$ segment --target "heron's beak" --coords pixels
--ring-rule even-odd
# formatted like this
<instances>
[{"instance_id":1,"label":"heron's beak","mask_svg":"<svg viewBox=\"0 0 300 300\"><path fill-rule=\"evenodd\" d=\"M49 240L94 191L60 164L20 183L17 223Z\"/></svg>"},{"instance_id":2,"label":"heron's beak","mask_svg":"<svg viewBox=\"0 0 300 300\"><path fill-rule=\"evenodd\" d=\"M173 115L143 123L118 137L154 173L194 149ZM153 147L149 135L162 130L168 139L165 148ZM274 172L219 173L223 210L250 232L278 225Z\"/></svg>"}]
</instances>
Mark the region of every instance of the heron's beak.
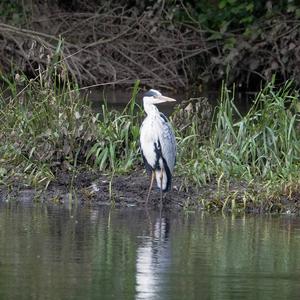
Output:
<instances>
[{"instance_id":1,"label":"heron's beak","mask_svg":"<svg viewBox=\"0 0 300 300\"><path fill-rule=\"evenodd\" d=\"M176 100L172 98L164 96L162 96L162 95L158 97L160 103L167 102L175 102Z\"/></svg>"}]
</instances>

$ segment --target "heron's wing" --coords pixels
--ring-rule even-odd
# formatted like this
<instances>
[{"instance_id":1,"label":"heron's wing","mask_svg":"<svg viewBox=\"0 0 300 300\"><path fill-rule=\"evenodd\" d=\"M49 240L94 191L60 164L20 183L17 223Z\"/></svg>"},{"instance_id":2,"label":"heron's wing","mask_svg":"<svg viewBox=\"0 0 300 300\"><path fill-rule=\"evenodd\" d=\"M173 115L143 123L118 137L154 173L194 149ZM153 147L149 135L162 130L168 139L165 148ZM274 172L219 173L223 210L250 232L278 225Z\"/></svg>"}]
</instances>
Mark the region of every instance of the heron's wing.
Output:
<instances>
[{"instance_id":1,"label":"heron's wing","mask_svg":"<svg viewBox=\"0 0 300 300\"><path fill-rule=\"evenodd\" d=\"M166 161L171 173L172 173L175 164L176 154L176 142L174 133L172 128L166 117L166 116L161 113L160 115L162 119L162 129L160 132L159 140L161 147L161 152L163 157Z\"/></svg>"}]
</instances>

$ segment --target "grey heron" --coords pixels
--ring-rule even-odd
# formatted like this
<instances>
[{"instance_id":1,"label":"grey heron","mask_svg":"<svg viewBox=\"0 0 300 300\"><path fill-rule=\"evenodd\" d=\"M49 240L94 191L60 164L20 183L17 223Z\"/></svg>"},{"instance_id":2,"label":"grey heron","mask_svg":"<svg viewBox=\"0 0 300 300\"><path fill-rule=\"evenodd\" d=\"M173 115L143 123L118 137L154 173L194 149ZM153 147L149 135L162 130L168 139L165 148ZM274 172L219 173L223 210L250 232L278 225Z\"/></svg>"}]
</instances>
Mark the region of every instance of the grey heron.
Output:
<instances>
[{"instance_id":1,"label":"grey heron","mask_svg":"<svg viewBox=\"0 0 300 300\"><path fill-rule=\"evenodd\" d=\"M157 185L160 190L161 198L161 205L162 203L163 192L165 192L169 190L171 186L172 174L175 164L176 154L176 142L174 133L165 115L159 111L155 105L160 103L177 101L175 99L164 96L158 90L151 89L143 95L143 103L144 109L147 115L142 124L140 130L140 144L143 160L147 171L151 178L148 194L147 195L146 203L147 205L153 184L154 176L156 179Z\"/></svg>"}]
</instances>

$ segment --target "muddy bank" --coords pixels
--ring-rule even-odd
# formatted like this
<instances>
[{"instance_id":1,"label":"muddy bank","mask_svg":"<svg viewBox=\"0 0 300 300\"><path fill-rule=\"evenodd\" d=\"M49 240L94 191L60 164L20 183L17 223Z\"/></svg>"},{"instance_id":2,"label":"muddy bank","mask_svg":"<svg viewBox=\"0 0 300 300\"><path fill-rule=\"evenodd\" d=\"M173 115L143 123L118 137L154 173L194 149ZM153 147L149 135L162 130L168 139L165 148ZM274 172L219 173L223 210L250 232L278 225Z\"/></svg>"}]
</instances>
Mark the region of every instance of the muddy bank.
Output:
<instances>
[{"instance_id":1,"label":"muddy bank","mask_svg":"<svg viewBox=\"0 0 300 300\"><path fill-rule=\"evenodd\" d=\"M73 178L68 174L60 174L55 182L52 183L46 191L38 191L34 189L16 185L9 189L0 186L0 201L17 201L23 203L40 202L50 204L61 205L100 206L131 207L144 208L149 184L149 178L142 170L138 170L129 175L119 175L114 177L88 172L84 172L79 174ZM288 196L284 193L274 196L266 198L261 187L257 186L251 186L242 182L234 182L229 185L223 186L218 186L217 182L212 182L199 188L194 187L186 183L185 179L180 177L175 177L173 181L173 186L171 191L165 194L163 202L163 208L173 210L184 210L188 211L201 210L205 210L213 213L218 211L227 212L268 213L300 214L300 193L294 192ZM153 188L149 201L148 208L158 208L160 201L160 194L158 189ZM256 194L257 198L252 197Z\"/></svg>"},{"instance_id":2,"label":"muddy bank","mask_svg":"<svg viewBox=\"0 0 300 300\"><path fill-rule=\"evenodd\" d=\"M57 175L57 180L51 183L46 191L37 191L34 189L23 186L17 185L9 189L0 187L0 201L14 200L22 202L37 201L59 204L69 204L73 201L81 205L110 205L118 207L144 206L149 184L149 178L142 170L138 170L129 175L117 175L113 177L89 172L84 172L79 174L72 179L71 175L65 173ZM198 208L197 202L198 194L195 188L191 188L187 189L182 187L183 180L179 178L174 178L172 191L164 195L164 207L173 208L183 208L191 203ZM160 194L159 190L153 187L149 202L149 207L155 207L159 205L160 201Z\"/></svg>"}]
</instances>

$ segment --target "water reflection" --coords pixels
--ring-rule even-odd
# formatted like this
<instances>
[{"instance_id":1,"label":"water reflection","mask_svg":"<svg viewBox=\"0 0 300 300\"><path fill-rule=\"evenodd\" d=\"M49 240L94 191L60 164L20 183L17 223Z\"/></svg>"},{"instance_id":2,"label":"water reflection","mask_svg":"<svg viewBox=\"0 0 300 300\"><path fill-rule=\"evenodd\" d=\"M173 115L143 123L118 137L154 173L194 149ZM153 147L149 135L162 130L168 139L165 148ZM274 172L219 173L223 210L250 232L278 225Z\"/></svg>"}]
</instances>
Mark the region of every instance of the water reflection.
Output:
<instances>
[{"instance_id":1,"label":"water reflection","mask_svg":"<svg viewBox=\"0 0 300 300\"><path fill-rule=\"evenodd\" d=\"M153 225L148 216L150 226L149 235L139 237L141 240L140 244L137 249L136 268L136 299L158 299L158 297L162 292L164 288L164 275L169 267L171 258L170 255L170 244L168 239L169 227L169 223L168 218L158 216Z\"/></svg>"},{"instance_id":2,"label":"water reflection","mask_svg":"<svg viewBox=\"0 0 300 300\"><path fill-rule=\"evenodd\" d=\"M133 209L117 210L84 208L70 209L52 206L11 203L0 203L0 299L200 299L298 299L300 291L300 218L291 216L252 216L234 217L212 216L204 214L187 215L172 213L163 213L161 217L159 212Z\"/></svg>"}]
</instances>

